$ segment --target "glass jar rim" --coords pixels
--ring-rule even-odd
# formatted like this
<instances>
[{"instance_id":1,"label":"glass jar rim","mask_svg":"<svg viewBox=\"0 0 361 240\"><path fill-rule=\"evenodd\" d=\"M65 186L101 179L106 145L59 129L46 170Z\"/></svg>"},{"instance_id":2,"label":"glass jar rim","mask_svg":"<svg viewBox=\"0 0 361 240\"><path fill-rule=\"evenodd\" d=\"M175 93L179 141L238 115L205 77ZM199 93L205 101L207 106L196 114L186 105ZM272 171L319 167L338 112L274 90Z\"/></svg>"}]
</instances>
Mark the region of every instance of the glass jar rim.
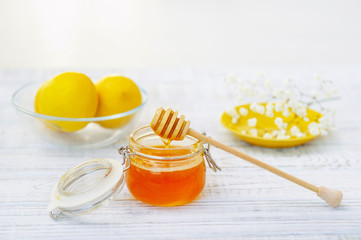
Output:
<instances>
[{"instance_id":1,"label":"glass jar rim","mask_svg":"<svg viewBox=\"0 0 361 240\"><path fill-rule=\"evenodd\" d=\"M143 126L132 131L130 135L129 136L129 143L131 150L133 154L137 155L151 159L158 160L184 160L194 156L204 151L203 143L202 141L193 137L186 135L187 138L194 140L193 144L180 147L174 147L166 149L168 151L174 151L174 152L178 151L182 149L195 149L195 151L187 154L175 156L163 156L151 155L143 153L142 153L136 149L133 148L133 146L141 147L142 149L146 149L152 151L158 151L162 150L159 148L148 146L138 142L135 138L135 135L140 131L149 129L150 131L151 132L144 136L146 137L155 136L159 137L158 135L154 133L150 126Z\"/></svg>"}]
</instances>

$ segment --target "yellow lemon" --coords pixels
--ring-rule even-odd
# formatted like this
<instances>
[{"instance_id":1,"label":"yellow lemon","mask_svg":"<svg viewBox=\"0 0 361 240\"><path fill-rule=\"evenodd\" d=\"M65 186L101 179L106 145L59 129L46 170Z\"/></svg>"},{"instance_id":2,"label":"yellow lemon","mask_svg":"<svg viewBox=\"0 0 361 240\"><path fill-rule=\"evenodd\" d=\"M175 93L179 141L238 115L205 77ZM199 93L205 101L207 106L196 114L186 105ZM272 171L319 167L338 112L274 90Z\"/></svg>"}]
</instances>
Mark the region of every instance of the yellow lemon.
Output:
<instances>
[{"instance_id":1,"label":"yellow lemon","mask_svg":"<svg viewBox=\"0 0 361 240\"><path fill-rule=\"evenodd\" d=\"M98 93L99 104L96 116L99 117L112 115L128 111L133 109L139 106L142 102L142 98L141 93L138 87L131 79L121 76L110 76L104 78L98 82L95 86ZM101 121L97 123L106 128L117 128L122 126L128 122L132 119L133 115L125 117L112 120Z\"/></svg>"},{"instance_id":2,"label":"yellow lemon","mask_svg":"<svg viewBox=\"0 0 361 240\"><path fill-rule=\"evenodd\" d=\"M81 118L94 117L97 110L98 102L98 96L94 85L90 78L81 73L71 72L65 72L44 83L39 90L35 98L35 111L42 114L59 117L74 118ZM85 127L89 122L63 121L48 120L46 125L54 129L66 132L71 132L79 130Z\"/></svg>"}]
</instances>

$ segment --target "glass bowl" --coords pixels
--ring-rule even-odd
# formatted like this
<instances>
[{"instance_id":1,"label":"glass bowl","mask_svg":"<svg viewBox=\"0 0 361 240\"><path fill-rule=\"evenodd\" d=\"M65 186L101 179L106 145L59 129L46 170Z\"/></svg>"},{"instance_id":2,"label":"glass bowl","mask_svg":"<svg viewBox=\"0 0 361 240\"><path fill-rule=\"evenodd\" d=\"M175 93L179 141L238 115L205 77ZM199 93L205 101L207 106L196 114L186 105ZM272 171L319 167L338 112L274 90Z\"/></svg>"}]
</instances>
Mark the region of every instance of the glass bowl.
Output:
<instances>
[{"instance_id":1,"label":"glass bowl","mask_svg":"<svg viewBox=\"0 0 361 240\"><path fill-rule=\"evenodd\" d=\"M18 89L12 96L12 103L23 120L35 133L47 142L57 146L74 148L90 148L107 146L114 143L127 133L128 135L134 126L135 121L148 99L148 95L146 91L139 86L142 96L142 103L137 107L129 111L117 114L102 117L82 118L69 118L52 116L36 113L34 109L35 96L42 83L30 83ZM77 131L69 132L60 131L56 123L65 123L69 122L79 122L88 123L85 127ZM108 120L123 121L118 128L104 128L98 123Z\"/></svg>"}]
</instances>

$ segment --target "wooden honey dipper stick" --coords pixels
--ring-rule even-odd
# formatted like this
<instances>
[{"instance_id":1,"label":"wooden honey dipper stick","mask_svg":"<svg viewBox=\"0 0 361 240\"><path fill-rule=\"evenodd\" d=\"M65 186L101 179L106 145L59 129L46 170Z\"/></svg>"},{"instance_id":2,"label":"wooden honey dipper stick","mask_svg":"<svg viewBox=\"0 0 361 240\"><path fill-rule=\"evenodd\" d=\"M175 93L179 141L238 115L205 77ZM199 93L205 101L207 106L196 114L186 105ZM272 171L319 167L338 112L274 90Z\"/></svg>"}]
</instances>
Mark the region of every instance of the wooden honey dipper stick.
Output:
<instances>
[{"instance_id":1,"label":"wooden honey dipper stick","mask_svg":"<svg viewBox=\"0 0 361 240\"><path fill-rule=\"evenodd\" d=\"M287 173L243 153L206 136L190 128L190 121L186 121L184 115L178 116L178 112L170 109L165 110L162 108L158 108L152 121L150 126L156 134L163 138L171 140L183 140L186 135L189 135L204 142L208 143L218 148L243 159L249 162L288 180L314 192L322 199L326 201L330 205L334 207L338 207L342 200L343 195L341 191L334 189L327 188L322 186L318 187Z\"/></svg>"}]
</instances>

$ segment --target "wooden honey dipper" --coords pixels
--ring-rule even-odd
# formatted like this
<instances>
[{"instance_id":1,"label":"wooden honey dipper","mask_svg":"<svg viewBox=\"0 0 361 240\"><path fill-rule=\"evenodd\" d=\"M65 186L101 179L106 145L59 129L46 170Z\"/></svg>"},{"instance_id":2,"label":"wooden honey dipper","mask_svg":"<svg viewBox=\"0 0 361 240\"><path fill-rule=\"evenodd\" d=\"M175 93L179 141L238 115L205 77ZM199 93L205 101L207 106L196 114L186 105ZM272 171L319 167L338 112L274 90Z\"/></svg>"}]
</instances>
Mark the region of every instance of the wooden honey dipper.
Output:
<instances>
[{"instance_id":1,"label":"wooden honey dipper","mask_svg":"<svg viewBox=\"0 0 361 240\"><path fill-rule=\"evenodd\" d=\"M341 191L334 189L327 188L322 186L318 187L287 173L243 153L204 135L190 128L190 121L186 121L184 115L178 116L178 112L170 109L165 110L162 108L158 108L155 114L150 126L156 134L163 138L171 140L183 140L186 135L189 135L204 142L208 143L218 148L243 159L266 170L301 186L316 193L320 198L324 200L330 205L334 207L338 207L342 200L343 195Z\"/></svg>"}]
</instances>

